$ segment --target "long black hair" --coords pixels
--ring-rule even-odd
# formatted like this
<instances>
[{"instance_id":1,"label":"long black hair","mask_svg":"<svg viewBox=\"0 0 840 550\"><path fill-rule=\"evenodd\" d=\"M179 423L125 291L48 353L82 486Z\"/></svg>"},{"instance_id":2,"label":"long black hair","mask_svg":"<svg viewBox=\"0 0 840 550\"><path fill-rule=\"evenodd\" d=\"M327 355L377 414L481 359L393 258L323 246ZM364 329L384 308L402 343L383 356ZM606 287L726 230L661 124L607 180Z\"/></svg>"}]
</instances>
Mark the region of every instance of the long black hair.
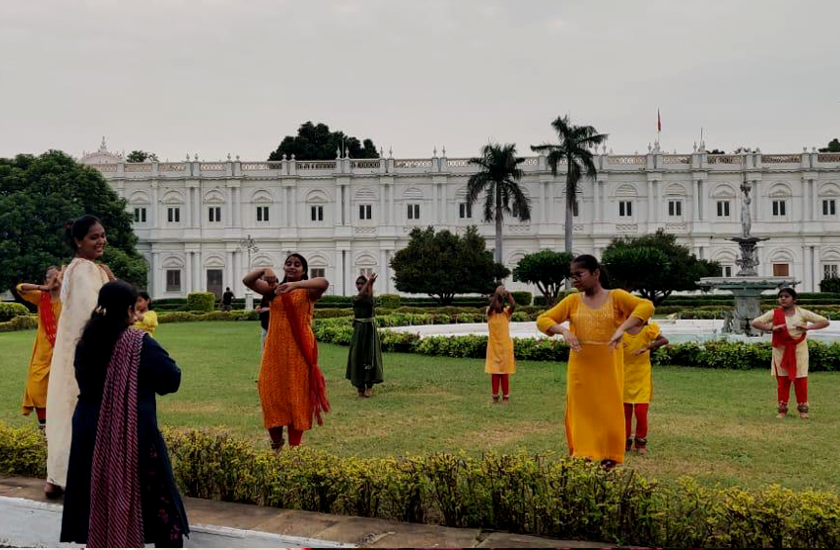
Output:
<instances>
[{"instance_id":1,"label":"long black hair","mask_svg":"<svg viewBox=\"0 0 840 550\"><path fill-rule=\"evenodd\" d=\"M131 325L133 320L129 314L129 307L133 308L137 300L138 292L134 286L126 282L117 280L104 284L100 290L96 307L87 323L77 344L75 362L78 371L84 371L105 370L109 362L117 341L124 331Z\"/></svg>"},{"instance_id":2,"label":"long black hair","mask_svg":"<svg viewBox=\"0 0 840 550\"><path fill-rule=\"evenodd\" d=\"M308 263L306 259L302 255L298 253L290 253L284 261L284 265L290 258L295 257L299 259L301 263L303 268L303 272L301 280L308 280ZM281 284L282 284L287 282L285 274Z\"/></svg>"},{"instance_id":3,"label":"long black hair","mask_svg":"<svg viewBox=\"0 0 840 550\"><path fill-rule=\"evenodd\" d=\"M798 293L791 287L785 287L781 289L780 289L777 294L777 298L783 294L787 294L792 298L794 302L796 302L798 298Z\"/></svg>"},{"instance_id":4,"label":"long black hair","mask_svg":"<svg viewBox=\"0 0 840 550\"><path fill-rule=\"evenodd\" d=\"M587 254L583 254L574 258L572 265L576 264L591 273L597 270L601 271L600 272L599 280L603 288L610 288L609 279L606 268L601 264L595 256Z\"/></svg>"},{"instance_id":5,"label":"long black hair","mask_svg":"<svg viewBox=\"0 0 840 550\"><path fill-rule=\"evenodd\" d=\"M96 224L101 224L101 221L96 217L92 215L85 215L73 220L67 222L65 229L65 241L75 254L77 252L78 246L75 241L76 239L81 240L86 236L92 226Z\"/></svg>"},{"instance_id":6,"label":"long black hair","mask_svg":"<svg viewBox=\"0 0 840 550\"><path fill-rule=\"evenodd\" d=\"M147 308L148 310L152 310L152 301L151 297L147 291L143 290L138 292L138 297L143 298L147 303Z\"/></svg>"}]
</instances>

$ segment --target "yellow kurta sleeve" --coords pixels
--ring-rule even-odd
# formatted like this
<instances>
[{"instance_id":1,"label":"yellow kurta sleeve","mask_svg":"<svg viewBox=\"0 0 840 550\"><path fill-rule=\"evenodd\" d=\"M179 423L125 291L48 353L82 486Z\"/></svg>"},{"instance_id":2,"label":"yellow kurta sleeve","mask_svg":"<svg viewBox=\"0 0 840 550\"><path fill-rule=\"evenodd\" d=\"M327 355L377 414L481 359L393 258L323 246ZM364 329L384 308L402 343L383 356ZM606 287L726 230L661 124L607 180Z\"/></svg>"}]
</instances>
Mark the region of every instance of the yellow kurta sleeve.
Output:
<instances>
[{"instance_id":1,"label":"yellow kurta sleeve","mask_svg":"<svg viewBox=\"0 0 840 550\"><path fill-rule=\"evenodd\" d=\"M753 320L762 323L767 323L772 321L773 320L774 310L772 309L759 316Z\"/></svg>"},{"instance_id":2,"label":"yellow kurta sleeve","mask_svg":"<svg viewBox=\"0 0 840 550\"><path fill-rule=\"evenodd\" d=\"M658 324L654 322L650 322L646 329L648 332L648 336L651 343L657 339L661 335L661 330Z\"/></svg>"},{"instance_id":3,"label":"yellow kurta sleeve","mask_svg":"<svg viewBox=\"0 0 840 550\"><path fill-rule=\"evenodd\" d=\"M39 305L41 296L41 291L37 290L27 291L23 291L22 288L23 284L18 284L16 289L21 298L30 303L35 305Z\"/></svg>"},{"instance_id":4,"label":"yellow kurta sleeve","mask_svg":"<svg viewBox=\"0 0 840 550\"><path fill-rule=\"evenodd\" d=\"M621 289L612 290L614 302L622 314L623 320L633 316L639 318L647 322L652 316L654 312L654 305L648 300L637 297Z\"/></svg>"},{"instance_id":5,"label":"yellow kurta sleeve","mask_svg":"<svg viewBox=\"0 0 840 550\"><path fill-rule=\"evenodd\" d=\"M569 319L579 298L576 294L570 294L558 304L538 317L537 320L537 326L540 331L548 335L548 329L557 324L562 323Z\"/></svg>"},{"instance_id":6,"label":"yellow kurta sleeve","mask_svg":"<svg viewBox=\"0 0 840 550\"><path fill-rule=\"evenodd\" d=\"M804 321L814 323L829 320L825 317L811 311L803 308L798 308L801 316Z\"/></svg>"}]
</instances>

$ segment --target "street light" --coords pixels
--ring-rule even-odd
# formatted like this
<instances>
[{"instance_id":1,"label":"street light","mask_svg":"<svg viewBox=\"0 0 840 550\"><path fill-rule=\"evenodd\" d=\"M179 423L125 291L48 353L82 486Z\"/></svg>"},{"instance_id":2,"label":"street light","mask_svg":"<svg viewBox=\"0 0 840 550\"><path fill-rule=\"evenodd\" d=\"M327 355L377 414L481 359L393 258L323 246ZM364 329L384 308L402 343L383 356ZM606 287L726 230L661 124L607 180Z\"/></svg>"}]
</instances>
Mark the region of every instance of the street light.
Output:
<instances>
[{"instance_id":1,"label":"street light","mask_svg":"<svg viewBox=\"0 0 840 550\"><path fill-rule=\"evenodd\" d=\"M259 251L259 248L255 240L249 234L247 237L239 241L238 246L239 251L247 250L248 255L247 272L250 273L252 267L251 262L251 254ZM253 296L246 287L245 296L245 306L247 310L253 309Z\"/></svg>"}]
</instances>

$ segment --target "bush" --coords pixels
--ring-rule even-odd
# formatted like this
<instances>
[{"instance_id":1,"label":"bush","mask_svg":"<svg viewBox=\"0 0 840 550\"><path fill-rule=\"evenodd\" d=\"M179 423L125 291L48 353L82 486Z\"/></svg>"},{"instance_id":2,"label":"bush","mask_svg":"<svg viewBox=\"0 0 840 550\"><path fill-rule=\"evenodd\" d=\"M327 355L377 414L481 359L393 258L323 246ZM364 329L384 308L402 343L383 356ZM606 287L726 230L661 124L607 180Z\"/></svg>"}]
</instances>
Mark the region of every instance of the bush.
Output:
<instances>
[{"instance_id":1,"label":"bush","mask_svg":"<svg viewBox=\"0 0 840 550\"><path fill-rule=\"evenodd\" d=\"M0 333L5 332L12 332L16 331L37 329L38 325L38 317L35 315L27 315L13 318L11 321L0 323Z\"/></svg>"},{"instance_id":2,"label":"bush","mask_svg":"<svg viewBox=\"0 0 840 550\"><path fill-rule=\"evenodd\" d=\"M623 467L608 473L594 464L547 454L485 455L475 459L463 453L381 458L337 457L307 446L277 455L220 432L164 430L176 481L185 496L320 512L489 530L502 530L569 540L600 540L616 545L640 545L650 547L840 547L840 499L836 494L811 491L796 492L776 486L754 490L707 488L686 477L674 485L661 485ZM34 428L12 428L0 423L0 475L21 475L44 478L47 445Z\"/></svg>"},{"instance_id":3,"label":"bush","mask_svg":"<svg viewBox=\"0 0 840 550\"><path fill-rule=\"evenodd\" d=\"M189 294L187 300L187 305L190 311L213 311L215 308L216 298L215 294L208 292L195 292Z\"/></svg>"},{"instance_id":4,"label":"bush","mask_svg":"<svg viewBox=\"0 0 840 550\"><path fill-rule=\"evenodd\" d=\"M840 293L840 278L836 277L829 277L821 281L819 285L820 287L820 291L826 293Z\"/></svg>"},{"instance_id":5,"label":"bush","mask_svg":"<svg viewBox=\"0 0 840 550\"><path fill-rule=\"evenodd\" d=\"M323 319L341 317L353 317L353 310L350 308L324 308L322 309L316 309L314 313L314 319Z\"/></svg>"},{"instance_id":6,"label":"bush","mask_svg":"<svg viewBox=\"0 0 840 550\"><path fill-rule=\"evenodd\" d=\"M11 302L0 302L0 322L7 322L17 317L30 315L29 309L25 306L19 303Z\"/></svg>"},{"instance_id":7,"label":"bush","mask_svg":"<svg viewBox=\"0 0 840 550\"><path fill-rule=\"evenodd\" d=\"M401 307L401 297L397 294L382 294L378 296L378 305L383 308L390 309L395 309Z\"/></svg>"},{"instance_id":8,"label":"bush","mask_svg":"<svg viewBox=\"0 0 840 550\"><path fill-rule=\"evenodd\" d=\"M511 293L513 297L518 306L527 306L531 305L532 301L532 293L525 291L515 291Z\"/></svg>"}]
</instances>

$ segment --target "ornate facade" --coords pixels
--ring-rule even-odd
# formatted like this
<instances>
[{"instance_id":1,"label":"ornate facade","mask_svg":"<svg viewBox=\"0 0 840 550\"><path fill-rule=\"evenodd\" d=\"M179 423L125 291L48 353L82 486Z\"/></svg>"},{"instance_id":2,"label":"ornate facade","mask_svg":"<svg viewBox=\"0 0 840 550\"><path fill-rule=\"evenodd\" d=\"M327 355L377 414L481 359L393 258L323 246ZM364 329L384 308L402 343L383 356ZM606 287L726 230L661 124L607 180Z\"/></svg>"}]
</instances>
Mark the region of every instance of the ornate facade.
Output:
<instances>
[{"instance_id":1,"label":"ornate facade","mask_svg":"<svg viewBox=\"0 0 840 550\"><path fill-rule=\"evenodd\" d=\"M411 228L428 225L458 231L475 224L493 247L494 224L481 221L481 205L466 206L466 182L475 169L464 159L448 159L445 153L426 159L339 159L328 161L245 162L238 158L220 162L203 161L126 163L121 156L108 152L104 142L99 151L85 155L81 161L99 170L128 204L143 253L150 265L149 290L155 298L182 297L195 290L219 291L229 285L240 297L244 291L241 281L249 266L280 266L287 253L297 250L308 258L312 272L329 278L333 294L354 294L353 280L361 271L381 274L380 292L395 292L388 263L395 252L407 244ZM574 252L599 254L614 236L644 234L664 227L700 257L720 261L725 274L735 274L736 244L726 239L741 234L742 183L751 187L752 234L770 239L758 245L759 275L790 275L801 281L800 290L815 291L823 277L839 274L840 255L840 153L761 154L760 150L731 155L710 155L701 148L690 154L665 154L655 149L644 155L597 154L595 161L599 171L597 181L583 181L574 218ZM562 250L565 212L565 170L552 177L544 156L525 158L523 185L533 204L530 224L507 219L504 226L504 261L511 269L524 254L542 249ZM256 251L241 244L249 236L257 243Z\"/></svg>"}]
</instances>

